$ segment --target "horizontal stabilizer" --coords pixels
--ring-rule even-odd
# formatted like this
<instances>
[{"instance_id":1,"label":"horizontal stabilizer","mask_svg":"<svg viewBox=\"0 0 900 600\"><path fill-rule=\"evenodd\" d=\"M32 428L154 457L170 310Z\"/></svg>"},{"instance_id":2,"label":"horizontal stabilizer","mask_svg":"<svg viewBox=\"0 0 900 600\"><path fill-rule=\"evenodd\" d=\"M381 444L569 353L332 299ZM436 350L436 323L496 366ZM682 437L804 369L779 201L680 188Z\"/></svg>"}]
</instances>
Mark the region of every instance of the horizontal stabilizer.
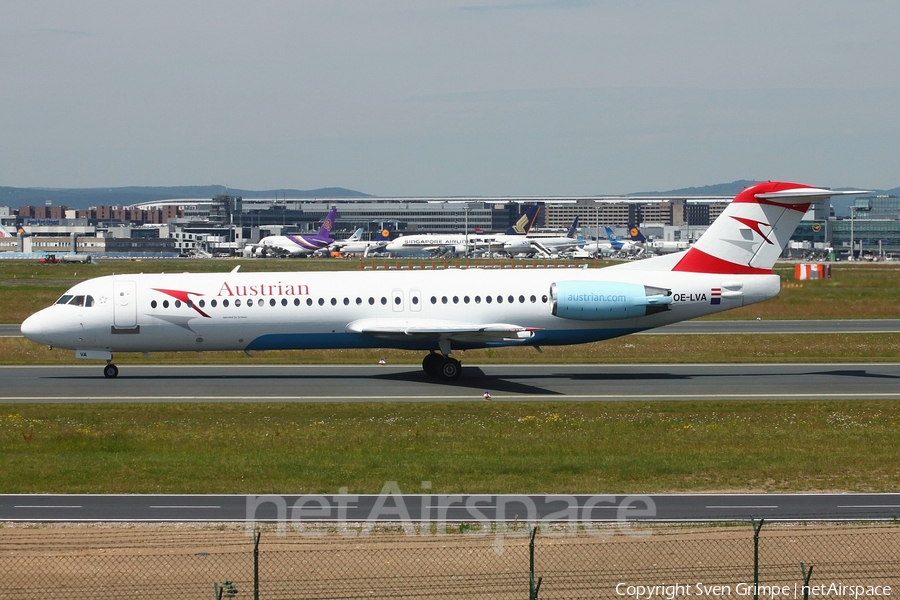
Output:
<instances>
[{"instance_id":1,"label":"horizontal stabilizer","mask_svg":"<svg viewBox=\"0 0 900 600\"><path fill-rule=\"evenodd\" d=\"M803 204L817 201L840 195L856 195L870 193L865 191L837 191L821 188L796 188L784 190L754 194L756 199L773 200L781 203L792 204Z\"/></svg>"}]
</instances>

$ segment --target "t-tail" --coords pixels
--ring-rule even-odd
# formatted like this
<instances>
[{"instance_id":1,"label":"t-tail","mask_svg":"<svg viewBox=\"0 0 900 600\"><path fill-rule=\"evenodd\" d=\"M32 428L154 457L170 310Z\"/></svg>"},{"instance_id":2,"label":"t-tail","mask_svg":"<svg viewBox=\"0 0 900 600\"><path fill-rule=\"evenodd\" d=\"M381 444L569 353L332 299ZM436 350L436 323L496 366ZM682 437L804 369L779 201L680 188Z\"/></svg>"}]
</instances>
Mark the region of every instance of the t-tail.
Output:
<instances>
[{"instance_id":1,"label":"t-tail","mask_svg":"<svg viewBox=\"0 0 900 600\"><path fill-rule=\"evenodd\" d=\"M682 255L672 270L683 272L729 274L769 274L790 239L799 223L811 204L838 195L868 193L863 191L836 191L788 182L763 182L749 187L740 192L693 246Z\"/></svg>"},{"instance_id":2,"label":"t-tail","mask_svg":"<svg viewBox=\"0 0 900 600\"><path fill-rule=\"evenodd\" d=\"M513 226L507 229L505 233L508 235L526 235L532 227L538 216L540 205L534 205L528 207L517 220Z\"/></svg>"}]
</instances>

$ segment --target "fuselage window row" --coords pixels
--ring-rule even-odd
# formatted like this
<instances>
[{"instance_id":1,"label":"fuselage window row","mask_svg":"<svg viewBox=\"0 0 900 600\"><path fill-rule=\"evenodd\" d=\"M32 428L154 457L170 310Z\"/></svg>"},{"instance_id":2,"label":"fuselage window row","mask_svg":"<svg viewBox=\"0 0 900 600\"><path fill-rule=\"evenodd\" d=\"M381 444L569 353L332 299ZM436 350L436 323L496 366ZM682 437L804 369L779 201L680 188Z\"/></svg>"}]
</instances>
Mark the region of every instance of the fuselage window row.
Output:
<instances>
[{"instance_id":1,"label":"fuselage window row","mask_svg":"<svg viewBox=\"0 0 900 600\"><path fill-rule=\"evenodd\" d=\"M527 298L523 294L517 297L510 295L505 298L501 295L493 296L483 296L477 295L472 298L467 295L461 298L457 295L450 298L443 296L439 299L435 296L430 296L430 303L435 306L439 302L445 305L451 302L455 304L469 304L473 302L478 305L483 301L489 304L495 302L499 304L506 302L511 304L517 301L523 304L527 302L534 303L539 302L537 296L533 295ZM95 304L92 296L75 296L67 295L60 298L55 304L66 304L91 307ZM151 309L171 307L169 300L164 300L160 303L156 300L151 300L150 305ZM394 304L400 306L403 302L402 295L396 295L393 300ZM414 295L409 298L412 305L419 305L419 297ZM279 301L282 307L286 307L290 304L287 298L283 298ZM375 297L370 297L366 300L371 307L377 303ZM267 304L274 308L279 302L272 297ZM210 307L215 308L219 306L219 301L212 299L209 303ZM233 300L233 305L238 308L243 304L240 298ZM244 302L248 308L254 306L254 299L248 299ZM346 297L342 299L343 306L349 306L351 302L350 298ZM360 307L364 302L361 297L356 297L354 303ZM296 307L302 306L300 298L295 298L292 303ZM323 306L327 303L325 298L320 298L316 302L319 306ZM206 301L202 299L196 303L201 308L206 308ZM175 300L173 304L174 308L180 308L183 303L179 300ZM313 306L314 302L313 298L306 298L306 306ZM229 304L229 299L222 299L221 306L227 308ZM337 306L338 298L331 298L329 301L332 306ZM383 305L387 305L388 301L387 297L381 297L379 302ZM544 294L539 300L543 303L548 303L548 296ZM265 304L265 300L260 299L255 303L262 308ZM190 308L194 307L194 301L186 301L185 305Z\"/></svg>"}]
</instances>

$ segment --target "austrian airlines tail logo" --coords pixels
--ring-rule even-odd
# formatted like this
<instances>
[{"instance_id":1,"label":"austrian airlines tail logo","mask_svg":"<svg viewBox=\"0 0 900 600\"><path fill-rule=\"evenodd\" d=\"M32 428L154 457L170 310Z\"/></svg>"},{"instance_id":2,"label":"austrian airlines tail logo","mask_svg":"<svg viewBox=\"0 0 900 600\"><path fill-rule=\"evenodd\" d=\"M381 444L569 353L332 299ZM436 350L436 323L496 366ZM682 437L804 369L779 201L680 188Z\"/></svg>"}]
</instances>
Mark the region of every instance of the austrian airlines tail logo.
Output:
<instances>
[{"instance_id":1,"label":"austrian airlines tail logo","mask_svg":"<svg viewBox=\"0 0 900 600\"><path fill-rule=\"evenodd\" d=\"M732 218L753 230L757 233L769 244L775 244L762 232L761 227L764 226L771 228L770 224L759 221L741 217L732 216Z\"/></svg>"}]
</instances>

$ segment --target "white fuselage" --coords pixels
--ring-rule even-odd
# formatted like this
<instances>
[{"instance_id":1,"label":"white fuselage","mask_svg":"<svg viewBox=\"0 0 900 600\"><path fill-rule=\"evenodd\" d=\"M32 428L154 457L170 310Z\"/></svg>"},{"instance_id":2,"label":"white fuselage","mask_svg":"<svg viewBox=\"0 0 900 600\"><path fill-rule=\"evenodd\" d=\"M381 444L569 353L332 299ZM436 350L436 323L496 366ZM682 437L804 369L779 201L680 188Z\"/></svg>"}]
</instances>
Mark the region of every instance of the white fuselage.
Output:
<instances>
[{"instance_id":1,"label":"white fuselage","mask_svg":"<svg viewBox=\"0 0 900 600\"><path fill-rule=\"evenodd\" d=\"M779 292L778 275L724 275L610 268L599 269L456 269L417 271L308 272L114 275L78 283L56 304L34 314L21 327L27 338L55 347L114 352L299 349L369 347L437 349L438 341L402 335L386 338L359 332L355 322L376 329L382 325L403 331L404 325L438 331L496 323L512 324L534 331L528 339L452 341L452 349L507 345L546 345L580 343L611 338L768 299ZM595 282L598 290L604 289L604 282L633 283L671 290L672 301L666 310L653 315L614 320L582 320L553 316L550 293L552 284L570 281Z\"/></svg>"},{"instance_id":2,"label":"white fuselage","mask_svg":"<svg viewBox=\"0 0 900 600\"><path fill-rule=\"evenodd\" d=\"M524 235L474 233L469 235L461 234L423 234L400 236L391 241L384 247L384 251L396 256L413 256L433 253L440 250L444 250L458 254L462 254L468 251L489 250L501 250L507 241L524 238Z\"/></svg>"}]
</instances>

